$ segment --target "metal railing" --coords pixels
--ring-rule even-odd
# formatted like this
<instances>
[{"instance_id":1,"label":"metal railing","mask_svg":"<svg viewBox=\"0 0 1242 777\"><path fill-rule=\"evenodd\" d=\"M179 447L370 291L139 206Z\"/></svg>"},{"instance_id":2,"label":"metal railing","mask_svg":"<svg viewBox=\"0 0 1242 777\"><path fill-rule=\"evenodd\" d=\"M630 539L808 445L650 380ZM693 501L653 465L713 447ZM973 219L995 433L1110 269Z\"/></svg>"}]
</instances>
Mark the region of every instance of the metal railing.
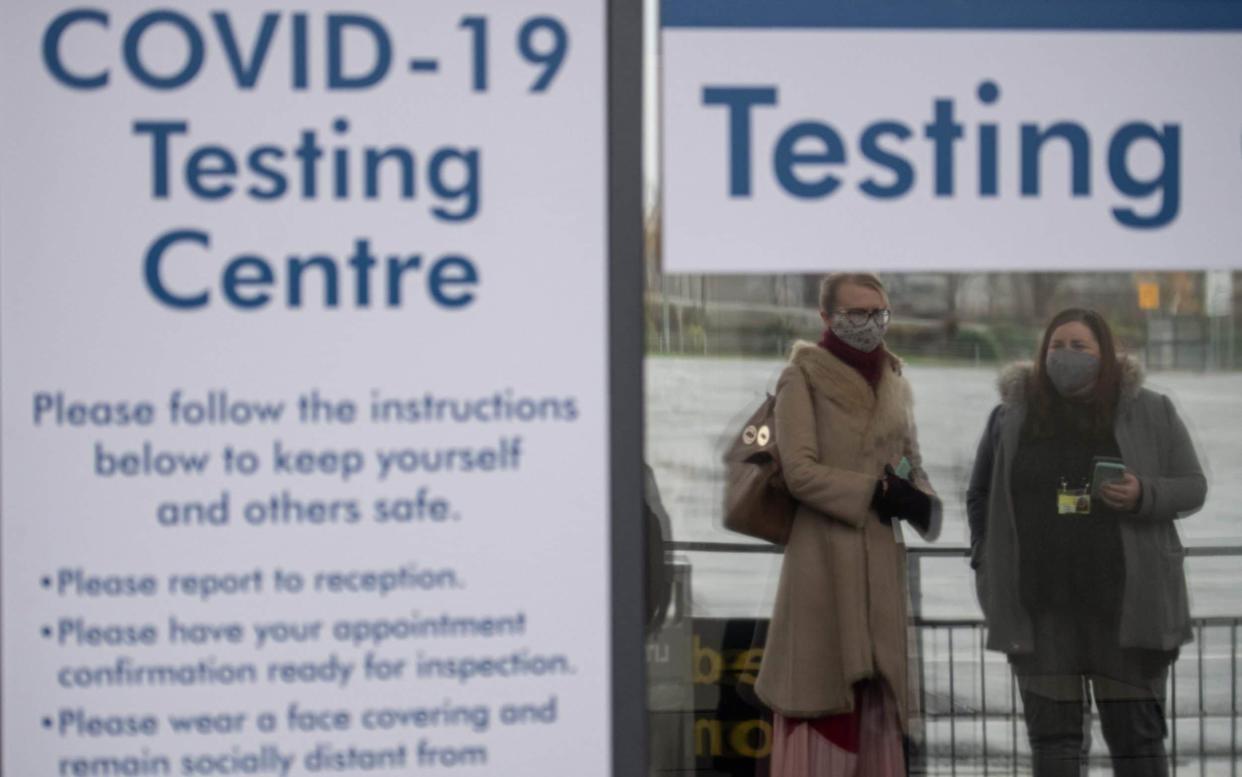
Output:
<instances>
[{"instance_id":1,"label":"metal railing","mask_svg":"<svg viewBox=\"0 0 1242 777\"><path fill-rule=\"evenodd\" d=\"M984 651L984 626L979 620L915 619L924 644L918 665L922 716L927 762L947 764L947 773L956 775L960 766L980 774L1019 774L1029 757L1023 728L1017 724L1022 717L1016 683L1003 657ZM1237 774L1238 683L1237 642L1240 617L1193 618L1195 643L1186 647L1170 673L1167 689L1168 742L1172 773L1220 774L1224 765L1232 777ZM1216 642L1228 648L1218 655L1209 655L1207 645ZM1106 748L1094 747L1092 756L1105 759ZM1100 742L1098 730L1093 740Z\"/></svg>"},{"instance_id":2,"label":"metal railing","mask_svg":"<svg viewBox=\"0 0 1242 777\"><path fill-rule=\"evenodd\" d=\"M1029 753L1016 682L1003 655L985 650L985 623L979 618L928 618L921 616L921 564L925 558L969 558L969 549L962 546L910 547L908 551L914 624L918 635L918 678L921 714L915 738L923 747L917 758L925 770L952 775L967 774L995 775L1029 773ZM1191 618L1195 641L1184 647L1169 676L1166 710L1171 774L1238 775L1239 672L1238 637L1241 615ZM673 552L779 554L781 547L765 544L713 542L669 542L668 549ZM1187 547L1188 558L1242 557L1242 546ZM1098 745L1092 748L1092 762L1107 763L1107 748ZM1091 740L1101 743L1098 727Z\"/></svg>"}]
</instances>

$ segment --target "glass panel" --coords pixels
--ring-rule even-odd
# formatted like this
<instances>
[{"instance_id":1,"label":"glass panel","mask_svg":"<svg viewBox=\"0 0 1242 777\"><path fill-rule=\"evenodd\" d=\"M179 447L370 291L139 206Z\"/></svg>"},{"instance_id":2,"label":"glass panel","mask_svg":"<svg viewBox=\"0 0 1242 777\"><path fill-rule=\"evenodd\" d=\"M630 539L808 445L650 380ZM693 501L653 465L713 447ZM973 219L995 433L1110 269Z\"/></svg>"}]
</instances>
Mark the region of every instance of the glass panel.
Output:
<instances>
[{"instance_id":1,"label":"glass panel","mask_svg":"<svg viewBox=\"0 0 1242 777\"><path fill-rule=\"evenodd\" d=\"M929 768L971 758L977 767L1029 773L1031 756L1005 655L982 650L983 629L968 553L965 492L989 411L998 402L997 375L1005 364L1033 357L1044 323L1060 308L1082 305L1100 310L1111 323L1125 351L1145 368L1145 385L1170 397L1189 430L1210 484L1206 505L1176 526L1191 554L1186 563L1192 615L1203 640L1185 647L1176 669L1177 749L1184 758L1201 753L1232 753L1238 584L1242 583L1242 522L1237 520L1242 488L1237 454L1242 433L1242 379L1236 298L1229 289L1226 306L1208 312L1205 294L1221 294L1205 273L979 274L882 275L894 310L887 345L906 362L926 471L944 503L944 531L933 546L908 530L910 600L916 623L911 651L921 685L923 715L912 739ZM724 451L775 382L794 340L819 340L822 326L817 313L818 276L665 276L652 270L647 283L647 458L670 521L670 562L679 576L679 622L655 640L668 662L653 677L654 688L676 676L674 655L682 655L682 715L667 712L653 728L653 768L680 766L706 773L751 774L766 768L772 720L752 688L782 564L780 550L723 528ZM681 732L680 747L670 750L669 732ZM1106 770L1105 748L1096 745L1098 766ZM1159 306L1144 310L1154 294Z\"/></svg>"}]
</instances>

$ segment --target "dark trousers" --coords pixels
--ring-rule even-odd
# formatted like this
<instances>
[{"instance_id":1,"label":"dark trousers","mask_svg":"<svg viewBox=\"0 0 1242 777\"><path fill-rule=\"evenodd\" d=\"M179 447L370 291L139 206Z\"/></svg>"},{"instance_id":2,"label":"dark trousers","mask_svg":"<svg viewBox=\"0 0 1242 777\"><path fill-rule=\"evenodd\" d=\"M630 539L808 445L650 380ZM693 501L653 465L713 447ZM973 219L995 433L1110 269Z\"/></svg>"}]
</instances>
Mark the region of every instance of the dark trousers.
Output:
<instances>
[{"instance_id":1,"label":"dark trousers","mask_svg":"<svg viewBox=\"0 0 1242 777\"><path fill-rule=\"evenodd\" d=\"M1086 774L1087 756L1091 746L1091 709L1093 697L1116 777L1164 777L1169 773L1165 746L1165 684L1174 653L1120 648L1115 619L1047 613L1035 617L1036 653L1011 657L1024 706L1035 777L1079 777Z\"/></svg>"},{"instance_id":2,"label":"dark trousers","mask_svg":"<svg viewBox=\"0 0 1242 777\"><path fill-rule=\"evenodd\" d=\"M1080 777L1086 774L1088 753L1091 746L1091 700L1085 689L1088 682L1094 683L1098 678L1077 677L1083 696L1078 699L1051 698L1031 690L1020 680L1019 685L1024 707L1035 777ZM1103 700L1097 697L1096 702L1104 738L1112 760L1114 774L1118 777L1165 777L1168 773L1167 754L1164 746L1165 722L1162 700L1152 699Z\"/></svg>"}]
</instances>

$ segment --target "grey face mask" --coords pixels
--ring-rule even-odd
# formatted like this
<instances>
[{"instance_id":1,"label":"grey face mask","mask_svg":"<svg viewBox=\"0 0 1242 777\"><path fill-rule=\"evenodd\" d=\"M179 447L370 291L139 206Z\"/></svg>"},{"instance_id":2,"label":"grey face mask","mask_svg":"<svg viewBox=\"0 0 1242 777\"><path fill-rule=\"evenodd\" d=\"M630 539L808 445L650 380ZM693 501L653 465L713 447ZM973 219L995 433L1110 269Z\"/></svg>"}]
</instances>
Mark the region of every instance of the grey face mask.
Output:
<instances>
[{"instance_id":1,"label":"grey face mask","mask_svg":"<svg viewBox=\"0 0 1242 777\"><path fill-rule=\"evenodd\" d=\"M868 353L872 352L882 344L887 330L887 324L880 324L873 317L868 319L863 325L852 324L844 314L836 313L832 319L832 332L841 340L850 346L860 351Z\"/></svg>"},{"instance_id":2,"label":"grey face mask","mask_svg":"<svg viewBox=\"0 0 1242 777\"><path fill-rule=\"evenodd\" d=\"M1080 395L1093 386L1098 377L1100 366L1099 358L1089 353L1064 349L1058 349L1048 353L1046 360L1046 371L1057 392L1065 397Z\"/></svg>"}]
</instances>

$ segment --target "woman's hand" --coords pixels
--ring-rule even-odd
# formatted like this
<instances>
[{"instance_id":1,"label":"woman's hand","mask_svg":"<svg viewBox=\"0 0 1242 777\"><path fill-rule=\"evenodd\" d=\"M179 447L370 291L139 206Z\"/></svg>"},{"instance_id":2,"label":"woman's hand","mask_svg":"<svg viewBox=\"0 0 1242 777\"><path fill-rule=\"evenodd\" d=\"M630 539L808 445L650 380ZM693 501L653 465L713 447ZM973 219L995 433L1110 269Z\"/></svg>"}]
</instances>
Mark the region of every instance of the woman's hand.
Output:
<instances>
[{"instance_id":1,"label":"woman's hand","mask_svg":"<svg viewBox=\"0 0 1242 777\"><path fill-rule=\"evenodd\" d=\"M1117 511L1126 512L1133 512L1137 510L1141 493L1141 484L1137 477L1131 472L1127 470L1121 479L1104 483L1100 488L1100 495L1107 506Z\"/></svg>"},{"instance_id":2,"label":"woman's hand","mask_svg":"<svg viewBox=\"0 0 1242 777\"><path fill-rule=\"evenodd\" d=\"M930 525L932 506L931 498L905 479L898 477L888 466L884 478L878 481L873 497L872 504L882 522L889 525L893 518L903 519L909 522L921 532L925 533Z\"/></svg>"}]
</instances>

